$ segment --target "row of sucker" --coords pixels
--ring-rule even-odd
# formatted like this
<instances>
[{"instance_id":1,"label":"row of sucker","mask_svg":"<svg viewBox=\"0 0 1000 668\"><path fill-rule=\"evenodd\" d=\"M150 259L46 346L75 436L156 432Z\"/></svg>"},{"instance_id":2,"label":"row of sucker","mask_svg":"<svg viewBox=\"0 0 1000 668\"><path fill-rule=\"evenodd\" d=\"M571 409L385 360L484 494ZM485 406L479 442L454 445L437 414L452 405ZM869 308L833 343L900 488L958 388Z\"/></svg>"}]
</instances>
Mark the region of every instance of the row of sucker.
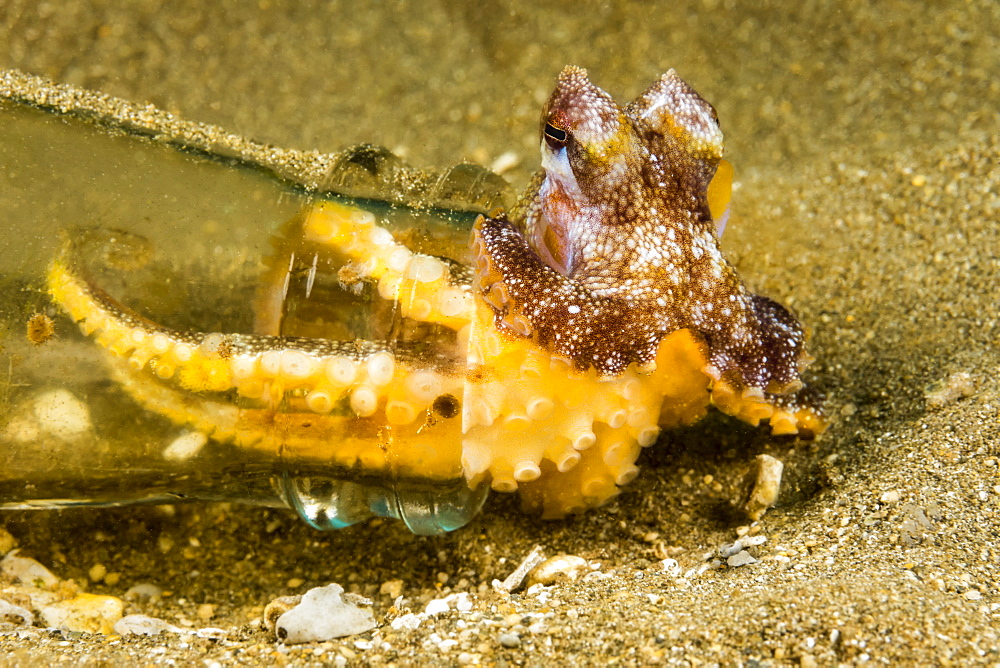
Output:
<instances>
[{"instance_id":1,"label":"row of sucker","mask_svg":"<svg viewBox=\"0 0 1000 668\"><path fill-rule=\"evenodd\" d=\"M422 364L412 356L401 358L373 342L346 342L237 334L179 332L159 327L125 309L72 273L62 262L55 262L50 270L49 283L52 295L80 325L81 330L117 356L124 358L135 373L147 370L162 381L193 392L222 392L235 389L239 396L276 409L286 403L285 409L327 414L345 404L356 417L369 418L381 410L388 425L410 425L432 407L438 396L461 394L461 378L447 371L445 362L436 367L431 359Z\"/></svg>"},{"instance_id":2,"label":"row of sucker","mask_svg":"<svg viewBox=\"0 0 1000 668\"><path fill-rule=\"evenodd\" d=\"M525 486L546 490L542 511L545 516L558 517L604 503L639 473L635 463L641 448L655 442L659 433L658 421L661 398L632 365L618 377L600 379L594 371L581 374L565 362L523 338L506 336L493 327L494 312L488 304L480 301L469 342L469 368L463 415L464 445L462 463L465 474L471 485L487 478L495 491L512 492Z\"/></svg>"},{"instance_id":3,"label":"row of sucker","mask_svg":"<svg viewBox=\"0 0 1000 668\"><path fill-rule=\"evenodd\" d=\"M321 461L332 471L339 467L347 471L362 471L369 475L382 473L428 480L460 477L460 422L456 420L437 420L431 430L424 421L392 429L396 445L391 458L380 437L385 425L375 420L331 414L321 415L305 412L277 412L261 408L247 408L206 395L194 395L164 384L149 374L137 374L120 359L112 370L121 387L139 403L179 424L186 425L220 442L232 442L241 448L276 452L280 450L286 460L304 460Z\"/></svg>"},{"instance_id":4,"label":"row of sucker","mask_svg":"<svg viewBox=\"0 0 1000 668\"><path fill-rule=\"evenodd\" d=\"M377 281L378 294L384 299L398 301L401 316L424 322L438 323L458 331L471 320L472 299L467 287L453 281L449 264L437 257L416 253L396 241L390 231L376 224L376 217L370 211L322 200L314 204L307 213L303 226L304 239L335 248L346 255L351 262L347 271L340 272L351 281L370 279Z\"/></svg>"}]
</instances>

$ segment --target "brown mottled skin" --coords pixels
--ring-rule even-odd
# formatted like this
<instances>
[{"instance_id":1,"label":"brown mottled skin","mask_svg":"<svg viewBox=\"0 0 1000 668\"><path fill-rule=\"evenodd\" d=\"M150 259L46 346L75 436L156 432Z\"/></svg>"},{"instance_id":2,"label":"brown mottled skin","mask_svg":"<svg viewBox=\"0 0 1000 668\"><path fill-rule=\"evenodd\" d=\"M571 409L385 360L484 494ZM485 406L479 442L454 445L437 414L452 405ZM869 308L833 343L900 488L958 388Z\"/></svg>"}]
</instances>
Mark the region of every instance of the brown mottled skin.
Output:
<instances>
[{"instance_id":1,"label":"brown mottled skin","mask_svg":"<svg viewBox=\"0 0 1000 668\"><path fill-rule=\"evenodd\" d=\"M670 333L687 327L700 335L706 349L706 374L736 389L762 394L797 392L802 386L798 371L809 360L803 350L804 332L794 317L777 302L750 293L720 251L706 192L722 157L722 135L714 109L671 70L624 109L589 81L583 69L566 67L542 115L542 169L509 219L502 214L480 221L475 239L482 293L495 312L498 329L510 336L528 337L582 371L592 367L602 376L619 375L631 362L648 371L654 363L659 342Z\"/></svg>"}]
</instances>

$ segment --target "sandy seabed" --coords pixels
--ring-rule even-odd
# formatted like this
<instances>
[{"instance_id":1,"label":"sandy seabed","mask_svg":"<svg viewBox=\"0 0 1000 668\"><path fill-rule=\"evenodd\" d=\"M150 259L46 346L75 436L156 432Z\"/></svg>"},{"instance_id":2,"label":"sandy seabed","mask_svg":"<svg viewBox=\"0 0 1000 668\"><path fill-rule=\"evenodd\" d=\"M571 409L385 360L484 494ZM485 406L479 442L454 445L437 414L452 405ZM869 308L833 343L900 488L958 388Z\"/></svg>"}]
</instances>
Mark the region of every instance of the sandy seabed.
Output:
<instances>
[{"instance_id":1,"label":"sandy seabed","mask_svg":"<svg viewBox=\"0 0 1000 668\"><path fill-rule=\"evenodd\" d=\"M84 1L65 7L12 0L0 6L0 65L163 108L271 145L328 151L367 141L383 144L422 167L468 160L499 167L518 189L537 166L537 115L558 71L568 62L587 67L594 81L620 99L630 99L671 66L718 108L739 185L724 248L753 289L789 305L812 332L810 381L827 394L832 427L814 444L780 441L720 418L665 437L641 459L643 474L607 507L567 521L545 522L521 514L514 499L494 496L471 526L439 538L412 537L398 522L374 522L334 533L317 533L286 512L219 505L2 513L0 521L27 554L91 591L122 597L132 585L152 581L168 593L157 600L129 602L128 611L228 632L223 640L168 635L139 639L34 631L0 636L0 662L15 665L214 663L222 665L356 663L608 664L992 664L1000 662L1000 332L997 306L1000 295L997 39L1000 9L994 2L948 2L929 10L918 3L809 3L790 11L784 3L547 3L539 8L498 1L478 3L325 3L288 10L262 2L213 10L203 3L129 3L127 12ZM428 601L467 591L473 608L427 618L419 627L303 646L280 646L256 623L269 600L333 581L373 598L377 619L390 615L394 580L401 580L405 606L419 612ZM787 461L789 473L781 503L752 531L767 538L746 567L719 567L713 558L743 523L713 481L727 481L749 453L767 452ZM590 577L505 596L491 590L536 545L589 560ZM112 584L87 577L95 563L118 575ZM967 374L961 393L939 393L957 374Z\"/></svg>"}]
</instances>

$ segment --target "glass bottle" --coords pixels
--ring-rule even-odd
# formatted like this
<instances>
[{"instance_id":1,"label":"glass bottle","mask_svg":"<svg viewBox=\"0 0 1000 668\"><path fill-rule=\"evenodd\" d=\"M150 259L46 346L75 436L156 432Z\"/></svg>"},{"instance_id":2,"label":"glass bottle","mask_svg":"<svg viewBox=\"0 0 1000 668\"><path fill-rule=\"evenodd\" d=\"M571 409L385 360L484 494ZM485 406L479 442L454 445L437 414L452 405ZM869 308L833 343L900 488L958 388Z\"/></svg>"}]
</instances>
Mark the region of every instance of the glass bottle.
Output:
<instances>
[{"instance_id":1,"label":"glass bottle","mask_svg":"<svg viewBox=\"0 0 1000 668\"><path fill-rule=\"evenodd\" d=\"M75 92L26 77L6 86L0 102L0 205L8 232L0 241L0 323L0 510L211 500L291 507L315 528L339 528L376 516L402 519L414 533L435 534L464 526L480 509L489 487L465 480L461 455L461 391L426 390L423 404L400 407L414 413L395 420L358 419L365 401L386 401L405 379L368 361L412 359L436 369L465 363L458 332L405 316L408 301L379 299L377 282L351 280L357 262L308 238L309 210L317 205L372 220L415 250L441 257L448 267L468 265L468 231L477 213L502 202L504 186L490 173L465 166L439 173L415 172L384 150L363 146L333 157L293 153L245 142L237 149L210 136L218 129L182 123L102 96L71 96L56 113L33 106ZM239 353L241 340L272 349L275 369L260 388L212 383L213 363ZM297 341L330 341L345 348L339 367L312 371L314 378L344 380L295 383ZM171 355L203 355L204 378ZM369 396L361 384L382 380Z\"/></svg>"}]
</instances>

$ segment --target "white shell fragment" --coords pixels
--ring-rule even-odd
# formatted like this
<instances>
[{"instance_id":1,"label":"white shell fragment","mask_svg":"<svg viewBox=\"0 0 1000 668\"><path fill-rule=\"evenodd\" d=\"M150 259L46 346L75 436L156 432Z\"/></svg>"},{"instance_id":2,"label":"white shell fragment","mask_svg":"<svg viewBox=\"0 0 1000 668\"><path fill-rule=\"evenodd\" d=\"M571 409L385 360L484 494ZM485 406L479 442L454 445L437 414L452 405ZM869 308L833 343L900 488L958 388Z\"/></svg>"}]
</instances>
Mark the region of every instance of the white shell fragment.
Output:
<instances>
[{"instance_id":1,"label":"white shell fragment","mask_svg":"<svg viewBox=\"0 0 1000 668\"><path fill-rule=\"evenodd\" d=\"M361 606L370 606L371 602L358 596L346 594L340 585L334 583L324 587L314 588L303 595L300 604L278 617L275 627L275 633L278 639L288 644L311 642L320 642L361 633L374 629L376 623L370 608Z\"/></svg>"}]
</instances>

